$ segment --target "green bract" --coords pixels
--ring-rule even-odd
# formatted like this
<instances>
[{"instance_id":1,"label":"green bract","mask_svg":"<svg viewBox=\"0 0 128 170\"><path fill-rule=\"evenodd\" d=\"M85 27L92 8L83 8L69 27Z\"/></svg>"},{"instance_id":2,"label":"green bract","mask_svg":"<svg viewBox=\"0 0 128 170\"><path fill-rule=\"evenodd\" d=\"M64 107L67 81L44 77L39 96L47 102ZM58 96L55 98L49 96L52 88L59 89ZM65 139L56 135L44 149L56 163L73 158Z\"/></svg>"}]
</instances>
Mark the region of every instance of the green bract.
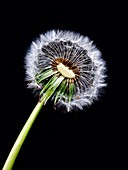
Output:
<instances>
[{"instance_id":1,"label":"green bract","mask_svg":"<svg viewBox=\"0 0 128 170\"><path fill-rule=\"evenodd\" d=\"M54 95L54 104L56 104L63 98L65 98L65 102L67 99L69 103L70 104L72 97L75 91L75 87L74 83L70 82L68 82L66 77L65 77L58 71L53 71L51 67L48 67L39 72L36 76L36 83L41 85L42 86L43 86L41 91L40 92L40 102L42 99L45 100L45 104L49 98L53 95Z\"/></svg>"}]
</instances>

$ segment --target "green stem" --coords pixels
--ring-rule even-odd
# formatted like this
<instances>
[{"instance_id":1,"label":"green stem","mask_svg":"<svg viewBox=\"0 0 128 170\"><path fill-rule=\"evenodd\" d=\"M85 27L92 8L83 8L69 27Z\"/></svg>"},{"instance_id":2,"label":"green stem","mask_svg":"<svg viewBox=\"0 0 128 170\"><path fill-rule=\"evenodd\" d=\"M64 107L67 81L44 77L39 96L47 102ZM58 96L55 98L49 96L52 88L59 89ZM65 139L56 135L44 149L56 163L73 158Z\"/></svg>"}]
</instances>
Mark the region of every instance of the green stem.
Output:
<instances>
[{"instance_id":1,"label":"green stem","mask_svg":"<svg viewBox=\"0 0 128 170\"><path fill-rule=\"evenodd\" d=\"M31 114L23 128L20 133L16 141L13 146L7 159L2 170L11 170L18 154L26 137L35 120L44 103L44 100L40 101L42 102L38 102Z\"/></svg>"}]
</instances>

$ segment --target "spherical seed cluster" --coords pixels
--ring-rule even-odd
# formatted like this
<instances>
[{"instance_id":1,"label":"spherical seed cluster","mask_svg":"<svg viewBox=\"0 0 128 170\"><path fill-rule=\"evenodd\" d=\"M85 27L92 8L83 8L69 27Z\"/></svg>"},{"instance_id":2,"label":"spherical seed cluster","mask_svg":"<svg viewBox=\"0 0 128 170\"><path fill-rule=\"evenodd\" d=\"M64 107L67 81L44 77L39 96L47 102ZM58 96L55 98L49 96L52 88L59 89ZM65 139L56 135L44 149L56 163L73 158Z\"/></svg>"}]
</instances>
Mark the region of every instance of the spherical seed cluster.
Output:
<instances>
[{"instance_id":1,"label":"spherical seed cluster","mask_svg":"<svg viewBox=\"0 0 128 170\"><path fill-rule=\"evenodd\" d=\"M52 30L52 31L47 32L43 35L40 35L40 38L33 42L26 56L26 79L28 82L28 88L41 89L40 96L41 99L46 97L46 101L52 96L55 105L60 106L65 106L69 112L74 106L82 109L83 107L92 103L94 99L97 99L99 92L102 87L106 86L105 81L105 69L106 71L105 63L101 57L101 53L92 43L89 38L73 32L67 31Z\"/></svg>"}]
</instances>

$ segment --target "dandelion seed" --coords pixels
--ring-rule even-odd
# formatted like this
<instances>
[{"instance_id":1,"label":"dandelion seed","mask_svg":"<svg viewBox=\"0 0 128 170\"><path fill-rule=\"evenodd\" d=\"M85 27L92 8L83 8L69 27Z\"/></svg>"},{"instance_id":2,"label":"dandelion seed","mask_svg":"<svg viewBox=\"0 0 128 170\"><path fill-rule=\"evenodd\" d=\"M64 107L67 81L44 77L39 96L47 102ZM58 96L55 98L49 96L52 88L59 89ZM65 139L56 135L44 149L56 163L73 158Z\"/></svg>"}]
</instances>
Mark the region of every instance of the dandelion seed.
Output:
<instances>
[{"instance_id":1,"label":"dandelion seed","mask_svg":"<svg viewBox=\"0 0 128 170\"><path fill-rule=\"evenodd\" d=\"M54 102L54 106L66 106L68 112L75 106L81 109L85 106L89 105L94 101L92 100L97 100L100 90L102 87L106 86L105 79L106 75L105 74L106 66L105 68L105 63L101 57L101 53L92 43L89 38L73 32L67 31L52 30L52 31L47 32L43 35L40 35L40 38L33 42L28 53L26 57L26 79L28 82L28 88L41 89L40 96L40 100L45 99L46 103L50 96Z\"/></svg>"}]
</instances>

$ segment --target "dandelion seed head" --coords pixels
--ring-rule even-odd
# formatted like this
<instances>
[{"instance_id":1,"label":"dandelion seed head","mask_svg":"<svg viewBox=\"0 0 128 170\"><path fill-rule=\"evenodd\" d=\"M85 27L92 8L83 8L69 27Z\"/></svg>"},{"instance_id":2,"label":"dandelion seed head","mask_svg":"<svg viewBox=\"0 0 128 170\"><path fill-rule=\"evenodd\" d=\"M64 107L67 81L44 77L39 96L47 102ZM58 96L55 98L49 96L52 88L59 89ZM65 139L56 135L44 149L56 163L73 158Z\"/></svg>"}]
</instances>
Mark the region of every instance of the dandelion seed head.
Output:
<instances>
[{"instance_id":1,"label":"dandelion seed head","mask_svg":"<svg viewBox=\"0 0 128 170\"><path fill-rule=\"evenodd\" d=\"M69 111L76 107L80 109L83 109L83 106L87 106L92 104L94 100L97 100L99 95L102 88L106 86L105 79L106 75L105 73L106 69L106 65L104 61L101 56L101 52L100 52L89 38L73 32L67 31L52 30L41 35L36 41L32 43L28 52L25 58L26 78L28 82L28 88L36 89L40 89L40 98L46 98L46 102L50 97L54 101L54 105L57 107L65 106L68 112Z\"/></svg>"}]
</instances>

